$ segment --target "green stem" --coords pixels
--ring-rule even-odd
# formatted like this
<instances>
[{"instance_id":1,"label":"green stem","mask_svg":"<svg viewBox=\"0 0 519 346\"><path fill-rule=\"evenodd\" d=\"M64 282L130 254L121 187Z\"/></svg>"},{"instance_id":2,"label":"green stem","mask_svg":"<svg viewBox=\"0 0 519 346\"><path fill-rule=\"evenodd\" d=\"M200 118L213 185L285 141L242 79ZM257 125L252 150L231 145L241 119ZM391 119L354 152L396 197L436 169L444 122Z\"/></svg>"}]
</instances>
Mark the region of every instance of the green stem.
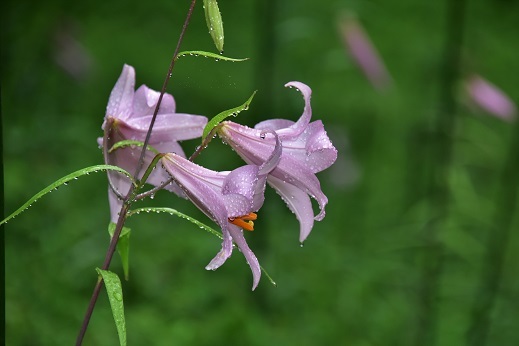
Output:
<instances>
[{"instance_id":1,"label":"green stem","mask_svg":"<svg viewBox=\"0 0 519 346\"><path fill-rule=\"evenodd\" d=\"M140 181L140 185L143 186L146 182L149 177L149 176L155 168L158 162L165 154L157 154L153 159L150 164L147 168L141 180Z\"/></svg>"}]
</instances>

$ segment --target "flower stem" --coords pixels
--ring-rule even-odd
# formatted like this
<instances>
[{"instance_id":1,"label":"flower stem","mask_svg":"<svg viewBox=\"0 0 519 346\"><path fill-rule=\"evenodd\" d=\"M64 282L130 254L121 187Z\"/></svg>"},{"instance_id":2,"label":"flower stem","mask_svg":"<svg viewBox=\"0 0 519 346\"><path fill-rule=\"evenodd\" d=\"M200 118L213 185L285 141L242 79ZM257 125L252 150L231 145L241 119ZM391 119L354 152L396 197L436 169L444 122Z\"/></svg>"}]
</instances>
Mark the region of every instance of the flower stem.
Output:
<instances>
[{"instance_id":1,"label":"flower stem","mask_svg":"<svg viewBox=\"0 0 519 346\"><path fill-rule=\"evenodd\" d=\"M161 103L171 76L180 47L183 40L192 15L196 0L192 0L186 16L168 71L162 87L160 95L151 120L135 172L134 178L137 179L144 164L144 158L158 112ZM132 184L123 201L123 205L121 209L114 233L109 245L102 268L104 270L108 270L113 256L123 227L125 223L127 214L134 197L135 186ZM76 342L76 346L81 345L98 298L103 282L100 277L96 284L81 326Z\"/></svg>"},{"instance_id":2,"label":"flower stem","mask_svg":"<svg viewBox=\"0 0 519 346\"><path fill-rule=\"evenodd\" d=\"M137 177L141 170L144 163L144 158L147 146L148 146L152 131L159 109L168 84L171 77L172 73L180 48L182 42L187 28L189 24L196 1L197 0L192 0L178 40L166 77L163 84L157 104L154 111L148 131L145 139L139 160L137 165L136 172L134 176Z\"/></svg>"}]
</instances>

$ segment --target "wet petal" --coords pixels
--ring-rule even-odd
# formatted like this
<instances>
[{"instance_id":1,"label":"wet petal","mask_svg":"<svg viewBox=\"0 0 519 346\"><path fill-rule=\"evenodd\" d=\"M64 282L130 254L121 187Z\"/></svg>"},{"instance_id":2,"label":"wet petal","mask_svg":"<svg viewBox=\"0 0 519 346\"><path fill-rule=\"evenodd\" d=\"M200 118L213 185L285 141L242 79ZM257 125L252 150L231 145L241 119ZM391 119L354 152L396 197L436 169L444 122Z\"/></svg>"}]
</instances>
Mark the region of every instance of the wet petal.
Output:
<instances>
[{"instance_id":1,"label":"wet petal","mask_svg":"<svg viewBox=\"0 0 519 346\"><path fill-rule=\"evenodd\" d=\"M269 175L268 182L282 198L292 212L293 212L300 223L300 234L299 241L303 242L307 237L311 231L314 223L313 211L310 199L304 191L291 184L284 182L281 180Z\"/></svg>"},{"instance_id":2,"label":"wet petal","mask_svg":"<svg viewBox=\"0 0 519 346\"><path fill-rule=\"evenodd\" d=\"M165 114L159 114L156 119L153 129L152 136L154 142L165 141L175 141L192 139L200 137L207 122L207 118L203 116L177 113L169 113ZM145 136L149 127L153 115L147 115L128 121L128 125L132 132L139 133L139 136Z\"/></svg>"},{"instance_id":3,"label":"wet petal","mask_svg":"<svg viewBox=\"0 0 519 346\"><path fill-rule=\"evenodd\" d=\"M231 256L233 244L232 243L232 238L226 226L225 228L222 229L223 239L222 244L222 248L217 254L204 269L208 270L215 270L225 263L226 260Z\"/></svg>"},{"instance_id":4,"label":"wet petal","mask_svg":"<svg viewBox=\"0 0 519 346\"><path fill-rule=\"evenodd\" d=\"M249 247L243 235L243 231L239 227L232 225L229 226L229 231L234 241L246 259L247 262L251 269L253 276L253 283L252 290L255 290L258 284L261 277L261 268L258 259Z\"/></svg>"},{"instance_id":5,"label":"wet petal","mask_svg":"<svg viewBox=\"0 0 519 346\"><path fill-rule=\"evenodd\" d=\"M124 120L129 118L132 112L132 106L134 94L135 74L133 67L125 64L121 74L114 87L111 92L107 106L106 115L116 117Z\"/></svg>"},{"instance_id":6,"label":"wet petal","mask_svg":"<svg viewBox=\"0 0 519 346\"><path fill-rule=\"evenodd\" d=\"M275 136L269 133L265 134L267 129L274 132L281 141L282 151L280 160L268 175L268 181L286 201L290 209L295 213L301 224L300 239L305 239L310 231L314 220L322 220L325 215L325 207L328 201L321 188L320 183L315 174L331 166L337 160L337 151L331 142L320 119L310 123L312 112L310 103L311 89L303 83L297 82L290 82L285 86L297 88L302 94L305 102L303 113L296 123L289 120L277 119L262 122L251 128L228 121L222 122L218 132L223 141L227 143L249 164L262 165L269 169L273 168L264 164L273 153L276 143ZM314 198L319 204L320 212L314 217L310 197Z\"/></svg>"},{"instance_id":7,"label":"wet petal","mask_svg":"<svg viewBox=\"0 0 519 346\"><path fill-rule=\"evenodd\" d=\"M265 131L263 130L274 130L274 131L292 126L295 122L290 120L282 119L271 119L269 120L263 121L255 125L254 129Z\"/></svg>"},{"instance_id":8,"label":"wet petal","mask_svg":"<svg viewBox=\"0 0 519 346\"><path fill-rule=\"evenodd\" d=\"M310 121L312 114L311 104L310 101L312 92L310 88L305 84L297 81L293 81L286 84L285 83L285 87L294 88L300 91L304 98L305 105L304 106L303 113L296 123L287 128L276 131L282 140L287 136L296 136L303 132Z\"/></svg>"},{"instance_id":9,"label":"wet petal","mask_svg":"<svg viewBox=\"0 0 519 346\"><path fill-rule=\"evenodd\" d=\"M276 168L280 161L282 154L282 149L281 142L276 132L270 130L268 131L260 133L260 138L266 140L267 135L272 135L275 140L275 145L270 156L259 168L258 174L261 176L266 175Z\"/></svg>"},{"instance_id":10,"label":"wet petal","mask_svg":"<svg viewBox=\"0 0 519 346\"><path fill-rule=\"evenodd\" d=\"M119 217L119 213L121 210L123 203L121 199L117 197L113 190L109 187L108 190L109 200L110 214L111 218L111 222L116 223L117 223Z\"/></svg>"},{"instance_id":11,"label":"wet petal","mask_svg":"<svg viewBox=\"0 0 519 346\"><path fill-rule=\"evenodd\" d=\"M132 118L137 118L148 115L153 115L157 103L160 96L160 92L153 90L149 88L145 85L141 85L137 90L134 97L133 102L133 111ZM173 96L165 92L162 99L158 114L169 113L175 113L176 105Z\"/></svg>"}]
</instances>

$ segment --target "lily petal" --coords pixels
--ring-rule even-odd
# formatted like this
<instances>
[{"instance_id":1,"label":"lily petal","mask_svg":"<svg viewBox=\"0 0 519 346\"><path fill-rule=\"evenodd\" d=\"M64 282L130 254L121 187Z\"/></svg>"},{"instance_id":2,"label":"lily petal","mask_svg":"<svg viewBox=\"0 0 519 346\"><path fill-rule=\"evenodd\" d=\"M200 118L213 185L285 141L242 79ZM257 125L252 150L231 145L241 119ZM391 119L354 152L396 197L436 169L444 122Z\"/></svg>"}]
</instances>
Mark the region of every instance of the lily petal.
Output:
<instances>
[{"instance_id":1,"label":"lily petal","mask_svg":"<svg viewBox=\"0 0 519 346\"><path fill-rule=\"evenodd\" d=\"M246 259L247 262L251 269L253 276L253 283L252 290L255 290L260 280L261 274L261 268L259 262L257 258L253 252L249 247L243 235L243 231L239 227L232 225L229 226L229 231L234 241L237 245Z\"/></svg>"},{"instance_id":2,"label":"lily petal","mask_svg":"<svg viewBox=\"0 0 519 346\"><path fill-rule=\"evenodd\" d=\"M135 71L133 67L125 64L121 74L114 87L111 93L107 107L106 114L110 116L116 116L121 119L124 120L129 118L132 112L132 107L131 107L134 94L135 76Z\"/></svg>"},{"instance_id":3,"label":"lily petal","mask_svg":"<svg viewBox=\"0 0 519 346\"><path fill-rule=\"evenodd\" d=\"M142 116L149 115L153 114L157 103L160 96L160 92L153 90L149 88L145 85L141 85L136 91L134 97L132 106L133 108L132 118L137 118ZM176 105L173 96L169 94L165 93L162 99L158 114L171 113L175 113Z\"/></svg>"},{"instance_id":4,"label":"lily petal","mask_svg":"<svg viewBox=\"0 0 519 346\"><path fill-rule=\"evenodd\" d=\"M303 243L312 230L314 222L313 211L310 199L306 193L292 184L286 183L279 179L271 175L268 179L269 185L271 185L282 198L292 212L293 212L300 223L300 232L299 241Z\"/></svg>"}]
</instances>

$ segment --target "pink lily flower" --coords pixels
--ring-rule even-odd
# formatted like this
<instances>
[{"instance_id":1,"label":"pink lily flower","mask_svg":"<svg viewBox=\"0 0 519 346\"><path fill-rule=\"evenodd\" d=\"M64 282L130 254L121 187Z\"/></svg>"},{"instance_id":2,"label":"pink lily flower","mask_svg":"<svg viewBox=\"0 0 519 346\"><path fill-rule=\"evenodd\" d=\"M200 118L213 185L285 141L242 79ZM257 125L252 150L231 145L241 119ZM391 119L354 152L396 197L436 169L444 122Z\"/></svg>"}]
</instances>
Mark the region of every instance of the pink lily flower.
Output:
<instances>
[{"instance_id":1,"label":"pink lily flower","mask_svg":"<svg viewBox=\"0 0 519 346\"><path fill-rule=\"evenodd\" d=\"M311 89L305 84L298 82L289 82L284 86L297 88L303 95L305 104L303 113L297 122L283 119L276 119L260 122L253 129L230 121L224 121L219 126L218 133L222 140L230 145L247 164L258 165L266 161L277 142L277 136L281 140L283 151L279 163L268 175L267 181L280 195L287 205L295 214L300 223L300 242L304 241L310 233L314 223L314 219L320 221L325 217L325 205L329 201L321 189L320 183L315 174L331 166L337 158L337 151L331 142L320 120L310 122L312 112L310 103ZM310 196L318 202L320 209L319 215L314 216ZM275 133L266 133L267 130Z\"/></svg>"},{"instance_id":2,"label":"pink lily flower","mask_svg":"<svg viewBox=\"0 0 519 346\"><path fill-rule=\"evenodd\" d=\"M220 226L223 236L222 249L205 268L209 270L217 270L231 255L234 241L245 257L253 273L253 290L257 287L261 274L261 268L255 255L249 247L243 234L243 229L250 231L254 229L254 221L257 217L256 213L263 204L267 174L273 170L280 160L282 148L277 140L267 158L259 165L252 164L243 166L231 171L219 172L207 169L194 163L175 153L168 153L161 160L163 166L186 195L201 211Z\"/></svg>"},{"instance_id":3,"label":"pink lily flower","mask_svg":"<svg viewBox=\"0 0 519 346\"><path fill-rule=\"evenodd\" d=\"M134 68L128 65L124 65L122 72L110 95L102 128L105 133L104 138L99 138L98 142L104 149L105 163L118 166L134 174L142 148L138 146L127 146L109 151L117 142L124 140L132 140L144 142L153 113L159 97L160 93L142 85L135 92L135 73ZM154 126L149 145L159 152L172 152L185 158L185 154L177 141L200 137L207 120L204 116L176 113L176 106L173 96L169 94L164 94ZM126 195L131 183L127 177L117 173L110 172L108 175L110 180L109 197L112 222L116 222L122 203L120 196ZM153 185L158 186L169 179L169 175L161 167L157 167L151 174L147 182ZM145 156L143 169L140 174L139 179L156 154L148 149ZM182 196L181 190L173 184L170 184L165 188Z\"/></svg>"}]
</instances>

